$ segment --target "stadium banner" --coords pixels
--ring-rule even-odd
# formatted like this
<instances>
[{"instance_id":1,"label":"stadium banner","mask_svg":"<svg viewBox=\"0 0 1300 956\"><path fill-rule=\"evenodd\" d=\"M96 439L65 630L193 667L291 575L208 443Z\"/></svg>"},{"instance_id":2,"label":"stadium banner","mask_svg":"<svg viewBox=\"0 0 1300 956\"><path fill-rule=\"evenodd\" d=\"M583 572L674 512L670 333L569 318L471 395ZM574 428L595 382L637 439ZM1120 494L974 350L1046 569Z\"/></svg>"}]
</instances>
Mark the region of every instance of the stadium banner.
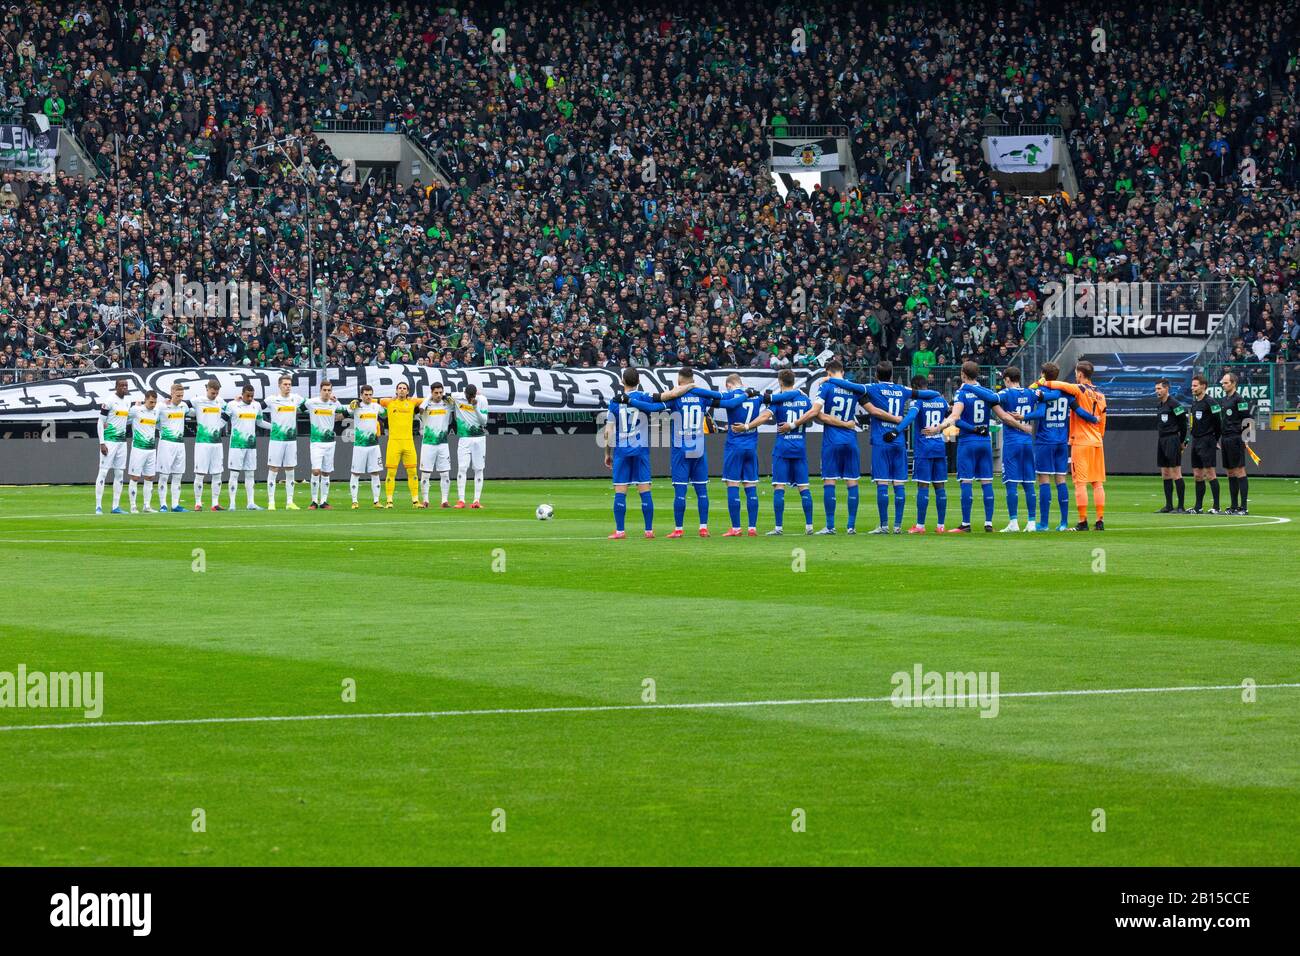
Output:
<instances>
[{"instance_id":1,"label":"stadium banner","mask_svg":"<svg viewBox=\"0 0 1300 956\"><path fill-rule=\"evenodd\" d=\"M1055 139L1049 135L1015 135L990 137L986 139L988 161L994 170L1007 173L1046 173L1056 162Z\"/></svg>"},{"instance_id":2,"label":"stadium banner","mask_svg":"<svg viewBox=\"0 0 1300 956\"><path fill-rule=\"evenodd\" d=\"M34 134L20 124L0 124L0 168L27 172L50 173L54 171L59 145L59 127L51 128L44 133Z\"/></svg>"},{"instance_id":3,"label":"stadium banner","mask_svg":"<svg viewBox=\"0 0 1300 956\"><path fill-rule=\"evenodd\" d=\"M415 395L427 395L432 384L439 383L456 392L472 382L487 399L490 413L594 413L605 411L613 395L622 390L621 370L608 368L564 369L494 366L454 369L408 364L377 366L348 366L325 369L228 367L224 366L109 370L67 378L43 380L0 387L0 421L51 421L93 418L114 393L115 383L124 378L129 384L128 399L140 401L148 388L166 396L174 382L185 386L185 397L194 402L205 396L205 382L213 377L221 384L221 398L234 399L246 384L252 387L257 400L277 393L279 376L290 375L295 392L317 394L322 375L334 384L335 397L344 403L358 397L361 386L372 385L377 398L393 396L399 383L406 383ZM744 387L778 390L777 369L742 369L696 370L696 381L703 386L721 390L729 374L740 374ZM642 391L661 392L675 385L678 366L640 369ZM805 388L821 373L795 369L796 387Z\"/></svg>"},{"instance_id":4,"label":"stadium banner","mask_svg":"<svg viewBox=\"0 0 1300 956\"><path fill-rule=\"evenodd\" d=\"M1127 338L1170 337L1207 338L1215 333L1221 324L1226 313L1199 311L1187 313L1162 313L1131 315L1101 315L1075 321L1075 333L1092 337Z\"/></svg>"},{"instance_id":5,"label":"stadium banner","mask_svg":"<svg viewBox=\"0 0 1300 956\"><path fill-rule=\"evenodd\" d=\"M1155 383L1163 378L1168 378L1172 395L1190 400L1192 378L1198 353L1114 353L1085 353L1080 359L1090 361L1094 367L1093 382L1107 398L1107 411L1110 416L1155 416L1157 401L1154 392Z\"/></svg>"},{"instance_id":6,"label":"stadium banner","mask_svg":"<svg viewBox=\"0 0 1300 956\"><path fill-rule=\"evenodd\" d=\"M772 144L771 166L773 170L787 171L810 170L814 171L835 170L840 167L837 140L832 137L812 140L774 140Z\"/></svg>"}]
</instances>

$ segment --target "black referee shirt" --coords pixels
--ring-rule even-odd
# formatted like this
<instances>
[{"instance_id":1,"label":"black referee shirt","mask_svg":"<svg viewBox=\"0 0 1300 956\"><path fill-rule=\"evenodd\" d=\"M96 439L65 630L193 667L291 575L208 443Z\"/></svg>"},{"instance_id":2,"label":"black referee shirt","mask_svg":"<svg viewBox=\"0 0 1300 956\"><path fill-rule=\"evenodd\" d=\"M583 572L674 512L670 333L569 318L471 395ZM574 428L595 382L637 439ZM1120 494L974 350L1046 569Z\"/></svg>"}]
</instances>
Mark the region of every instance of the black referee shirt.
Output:
<instances>
[{"instance_id":1,"label":"black referee shirt","mask_svg":"<svg viewBox=\"0 0 1300 956\"><path fill-rule=\"evenodd\" d=\"M1240 437L1246 422L1252 418L1254 413L1253 404L1242 392L1240 388L1231 396L1224 396L1220 401L1222 409L1222 435L1229 437Z\"/></svg>"},{"instance_id":2,"label":"black referee shirt","mask_svg":"<svg viewBox=\"0 0 1300 956\"><path fill-rule=\"evenodd\" d=\"M1191 416L1191 434L1194 439L1218 438L1222 434L1221 407L1220 401L1207 394L1200 399L1194 399L1190 406Z\"/></svg>"},{"instance_id":3,"label":"black referee shirt","mask_svg":"<svg viewBox=\"0 0 1300 956\"><path fill-rule=\"evenodd\" d=\"M1188 409L1181 401L1176 399L1171 395L1158 405L1158 434L1160 438L1177 437L1180 442L1185 441L1188 425Z\"/></svg>"}]
</instances>

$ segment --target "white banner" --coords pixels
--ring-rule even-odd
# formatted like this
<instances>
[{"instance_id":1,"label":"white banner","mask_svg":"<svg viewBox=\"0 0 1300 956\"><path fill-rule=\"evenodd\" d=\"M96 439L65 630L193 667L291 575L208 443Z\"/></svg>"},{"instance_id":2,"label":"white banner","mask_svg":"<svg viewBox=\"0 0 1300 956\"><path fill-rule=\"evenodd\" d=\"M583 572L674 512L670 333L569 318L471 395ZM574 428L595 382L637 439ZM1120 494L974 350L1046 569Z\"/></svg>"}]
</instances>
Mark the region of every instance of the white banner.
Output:
<instances>
[{"instance_id":1,"label":"white banner","mask_svg":"<svg viewBox=\"0 0 1300 956\"><path fill-rule=\"evenodd\" d=\"M31 172L50 173L54 172L59 146L59 130L56 126L41 134L33 134L22 125L12 124L0 124L0 168Z\"/></svg>"},{"instance_id":2,"label":"white banner","mask_svg":"<svg viewBox=\"0 0 1300 956\"><path fill-rule=\"evenodd\" d=\"M583 369L546 369L493 366L461 369L447 369L414 365L332 367L323 373L334 385L335 397L344 402L358 397L361 386L370 384L379 398L395 395L398 383L406 382L415 395L427 395L433 382L457 392L472 382L487 399L490 413L604 411L613 395L623 390L620 370L603 368ZM205 382L214 377L221 385L221 398L234 399L245 385L251 385L258 400L276 393L281 374L291 375L295 393L317 395L321 369L218 367L180 367L174 368L109 370L101 373L0 387L0 421L90 420L114 394L115 382L124 378L129 384L128 399L140 401L148 388L165 397L175 381L185 386L185 397L194 402L206 396ZM778 390L777 370L742 368L694 372L698 384L722 391L726 378L734 372L742 375L743 387ZM662 391L676 385L677 366L641 370L640 389L651 392ZM806 388L819 373L796 369L796 388Z\"/></svg>"},{"instance_id":3,"label":"white banner","mask_svg":"<svg viewBox=\"0 0 1300 956\"><path fill-rule=\"evenodd\" d=\"M989 137L985 139L986 156L993 169L1006 173L1027 172L1043 173L1047 171L1056 163L1055 138L1045 134L1032 136L1017 135Z\"/></svg>"}]
</instances>

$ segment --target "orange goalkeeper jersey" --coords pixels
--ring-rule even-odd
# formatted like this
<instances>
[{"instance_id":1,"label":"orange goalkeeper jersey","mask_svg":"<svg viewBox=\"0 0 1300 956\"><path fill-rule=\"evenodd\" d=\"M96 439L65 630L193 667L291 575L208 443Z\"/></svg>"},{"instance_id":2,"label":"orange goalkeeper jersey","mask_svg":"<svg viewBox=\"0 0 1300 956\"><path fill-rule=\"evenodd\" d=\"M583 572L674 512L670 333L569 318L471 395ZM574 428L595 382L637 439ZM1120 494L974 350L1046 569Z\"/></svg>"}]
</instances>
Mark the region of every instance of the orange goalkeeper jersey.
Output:
<instances>
[{"instance_id":1,"label":"orange goalkeeper jersey","mask_svg":"<svg viewBox=\"0 0 1300 956\"><path fill-rule=\"evenodd\" d=\"M1060 391L1074 397L1079 406L1098 419L1097 423L1088 422L1076 415L1070 416L1070 435L1069 442L1072 446L1089 447L1102 447L1106 424L1106 400L1104 395L1092 385L1079 385L1057 381L1044 382L1045 387Z\"/></svg>"}]
</instances>

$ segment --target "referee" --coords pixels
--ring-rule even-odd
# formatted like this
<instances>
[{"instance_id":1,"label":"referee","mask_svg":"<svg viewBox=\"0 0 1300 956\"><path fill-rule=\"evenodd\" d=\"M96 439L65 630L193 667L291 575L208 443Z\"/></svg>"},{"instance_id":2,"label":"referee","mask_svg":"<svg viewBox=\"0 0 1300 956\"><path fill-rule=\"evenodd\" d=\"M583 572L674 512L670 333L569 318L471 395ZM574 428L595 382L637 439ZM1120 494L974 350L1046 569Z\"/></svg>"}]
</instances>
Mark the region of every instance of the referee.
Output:
<instances>
[{"instance_id":1,"label":"referee","mask_svg":"<svg viewBox=\"0 0 1300 956\"><path fill-rule=\"evenodd\" d=\"M1168 379L1162 378L1155 384L1155 393L1158 399L1158 427L1157 460L1163 481L1165 504L1157 513L1185 513L1185 483L1182 476L1182 455L1187 446L1188 412L1185 406L1170 395L1170 384ZM1176 509L1173 504L1173 494L1176 487L1178 502Z\"/></svg>"},{"instance_id":2,"label":"referee","mask_svg":"<svg viewBox=\"0 0 1300 956\"><path fill-rule=\"evenodd\" d=\"M1191 405L1191 460L1196 488L1196 506L1189 513L1202 514L1206 482L1209 482L1213 503L1210 514L1219 514L1220 490L1215 469L1219 439L1222 432L1221 405L1208 394L1208 380L1202 373L1197 373L1192 380L1193 401Z\"/></svg>"},{"instance_id":3,"label":"referee","mask_svg":"<svg viewBox=\"0 0 1300 956\"><path fill-rule=\"evenodd\" d=\"M1246 459L1246 446L1243 431L1253 422L1254 410L1253 403L1238 388L1238 377L1235 372L1225 371L1221 379L1224 394L1221 400L1222 414L1222 431L1221 442L1223 466L1228 475L1231 505L1225 513L1231 515L1247 515L1248 480L1245 467Z\"/></svg>"}]
</instances>

